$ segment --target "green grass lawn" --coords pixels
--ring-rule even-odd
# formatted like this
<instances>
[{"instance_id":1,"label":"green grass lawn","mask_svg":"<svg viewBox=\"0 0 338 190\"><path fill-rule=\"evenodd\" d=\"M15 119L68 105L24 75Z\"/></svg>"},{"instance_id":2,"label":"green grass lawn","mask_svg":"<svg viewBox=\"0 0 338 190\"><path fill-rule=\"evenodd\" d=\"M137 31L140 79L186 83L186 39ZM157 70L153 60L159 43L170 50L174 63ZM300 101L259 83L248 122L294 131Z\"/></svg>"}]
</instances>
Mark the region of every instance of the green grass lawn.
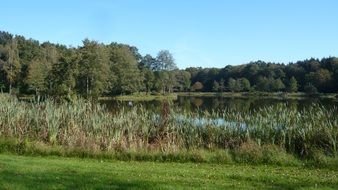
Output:
<instances>
[{"instance_id":1,"label":"green grass lawn","mask_svg":"<svg viewBox=\"0 0 338 190\"><path fill-rule=\"evenodd\" d=\"M32 157L9 155L0 154L0 189L235 189L338 189L338 171L323 169L313 169L297 167L262 166L240 165L226 165L183 163L169 163L137 162L105 161L89 159L66 158L56 157Z\"/></svg>"}]
</instances>

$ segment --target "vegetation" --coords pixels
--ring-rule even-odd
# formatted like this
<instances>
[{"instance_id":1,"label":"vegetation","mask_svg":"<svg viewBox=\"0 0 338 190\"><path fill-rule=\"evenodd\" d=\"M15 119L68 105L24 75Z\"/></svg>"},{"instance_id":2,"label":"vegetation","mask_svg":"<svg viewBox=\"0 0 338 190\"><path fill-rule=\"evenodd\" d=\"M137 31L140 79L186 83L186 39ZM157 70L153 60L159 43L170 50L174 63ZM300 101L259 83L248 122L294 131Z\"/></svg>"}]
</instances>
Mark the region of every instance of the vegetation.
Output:
<instances>
[{"instance_id":1,"label":"vegetation","mask_svg":"<svg viewBox=\"0 0 338 190\"><path fill-rule=\"evenodd\" d=\"M261 166L235 165L224 165L189 163L182 164L178 163L131 162L111 161L103 160L77 159L45 157L27 157L7 155L0 155L0 188L3 189L115 189L204 189L206 186L209 189L253 189L308 189L312 188L319 189L334 189L338 188L337 171L322 169L312 169L300 167L283 167Z\"/></svg>"},{"instance_id":2,"label":"vegetation","mask_svg":"<svg viewBox=\"0 0 338 190\"><path fill-rule=\"evenodd\" d=\"M176 100L177 98L177 94L174 94L174 93L162 95L163 94L152 94L138 93L134 93L136 94L129 95L115 96L114 98L115 100L124 101L143 101L164 100ZM99 98L101 99L105 99L104 96L103 98ZM106 98L109 99L109 97Z\"/></svg>"},{"instance_id":3,"label":"vegetation","mask_svg":"<svg viewBox=\"0 0 338 190\"><path fill-rule=\"evenodd\" d=\"M97 98L101 96L123 95L141 92L154 93L188 92L192 91L213 92L249 92L257 91L264 92L305 92L311 95L318 93L338 93L338 58L334 57L319 59L312 59L286 64L267 63L262 61L251 62L247 64L235 66L227 66L221 69L213 68L189 68L182 70L178 69L173 55L167 50L161 50L155 58L150 55L141 56L137 48L129 45L113 43L105 44L85 39L82 46L76 48L47 42L41 43L35 40L13 35L6 32L0 32L0 85L1 91L17 94L33 94L39 97L52 96L71 98L75 96L80 96L88 98Z\"/></svg>"},{"instance_id":4,"label":"vegetation","mask_svg":"<svg viewBox=\"0 0 338 190\"><path fill-rule=\"evenodd\" d=\"M300 109L284 104L279 104L254 110L244 110L224 109L216 111L200 111L196 113L189 112L173 107L169 101L163 101L161 111L151 111L139 106L122 108L117 112L111 112L96 101L103 96L124 100L160 99L165 100L178 98L173 92L188 93L192 92L204 95L232 96L265 95L280 96L317 95L321 93L338 93L338 58L332 57L320 60L312 59L286 65L259 61L237 66L227 66L221 69L211 68L190 68L178 70L173 55L167 50L160 51L156 57L140 55L136 47L118 43L105 44L85 39L82 46L74 48L47 42L43 43L4 32L0 32L0 90L9 94L0 94L0 152L25 155L58 156L99 158L103 160L192 162L201 163L249 163L255 165L269 164L292 167L306 171L302 166L329 168L335 171L338 167L338 107L327 108L314 104L305 109ZM255 180L255 187L287 188L315 186L333 188L337 187L336 173L331 174L329 179L316 179L321 172L317 170L313 177L297 176L297 183L291 183L285 177L283 182L276 183L277 176L266 177L265 173L257 177L249 177L245 174L225 176L220 172L214 181L202 180L212 183L216 189L224 186L233 187L218 181L222 179L235 181L244 185L235 185L246 189ZM25 173L27 181L30 175L38 178L43 169L34 167L27 169L19 168L26 158L0 155L0 188L22 188L13 176L20 172ZM98 188L105 188L111 171L98 174L104 183L94 183L90 180L83 184L83 179L88 177L88 169L79 163L79 173L77 185L71 185L72 175L64 176L65 171L48 174L48 182L37 181L37 185L65 188L78 188L87 183ZM130 167L120 178L116 177L116 184L125 188L132 186L144 188L141 184L145 183L153 187L154 180L147 177L131 183L124 182L130 171ZM179 179L172 184L162 182L163 188L182 187L202 187L198 184L192 185ZM50 159L37 159L45 165L52 161L58 167L68 161L54 161ZM20 101L12 94L34 96L34 100ZM185 180L191 181L196 170L182 172L190 177ZM64 185L54 186L57 178L63 178ZM178 164L168 164L165 168L173 172L171 166L178 168ZM11 163L8 158L16 159L18 166ZM197 105L202 105L201 99L195 99ZM104 170L94 163L93 168ZM33 187L33 182L23 181ZM200 165L209 169L212 165ZM238 166L241 170L247 166ZM126 165L122 163L121 171ZM307 179L314 180L308 184ZM290 173L286 168L284 173ZM198 177L205 180L205 176Z\"/></svg>"},{"instance_id":5,"label":"vegetation","mask_svg":"<svg viewBox=\"0 0 338 190\"><path fill-rule=\"evenodd\" d=\"M259 109L252 112L248 111L238 112L231 110L224 110L224 112L202 112L197 115L193 113L178 112L170 108L170 104L164 103L161 113L147 111L141 107L135 107L128 109L123 109L117 113L113 114L100 105L80 99L73 102L64 102L56 103L50 100L36 103L21 102L12 97L1 95L0 100L0 136L6 139L16 139L17 145L10 146L9 150L13 150L17 153L26 152L26 142L40 142L47 145L55 145L64 148L77 149L90 152L102 152L129 151L142 152L179 153L194 150L229 150L234 160L246 162L244 158L247 153L237 152L238 150L253 151L256 155L258 163L271 162L264 159L264 151L268 146L277 147L278 152L285 152L301 158L314 158L316 154L337 157L338 121L337 108L327 109L317 105L312 106L306 110L298 110L294 108L290 108L283 104Z\"/></svg>"}]
</instances>

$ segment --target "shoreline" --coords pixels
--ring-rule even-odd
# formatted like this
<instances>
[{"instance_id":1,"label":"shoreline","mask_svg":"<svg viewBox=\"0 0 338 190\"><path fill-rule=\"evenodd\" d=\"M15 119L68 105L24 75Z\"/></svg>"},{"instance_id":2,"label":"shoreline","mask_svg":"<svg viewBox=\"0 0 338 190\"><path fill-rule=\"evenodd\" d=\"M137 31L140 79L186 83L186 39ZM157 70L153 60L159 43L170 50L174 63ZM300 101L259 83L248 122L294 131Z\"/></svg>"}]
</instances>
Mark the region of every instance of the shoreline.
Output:
<instances>
[{"instance_id":1,"label":"shoreline","mask_svg":"<svg viewBox=\"0 0 338 190\"><path fill-rule=\"evenodd\" d=\"M148 94L141 92L142 93L137 93L129 95L104 96L102 96L97 99L101 100L106 100L129 101L157 101L170 100L168 101L176 100L180 97L205 97L216 98L220 97L225 98L265 98L270 99L268 98L285 99L305 99L309 98L330 99L336 99L338 102L338 93L320 93L313 95L308 95L302 92L293 93L277 92L269 93L271 92L225 92L221 93L209 92L179 92L167 94ZM34 95L20 95L17 97L21 100L30 100L34 99Z\"/></svg>"},{"instance_id":2,"label":"shoreline","mask_svg":"<svg viewBox=\"0 0 338 190\"><path fill-rule=\"evenodd\" d=\"M332 99L338 99L338 93L321 93L314 95L310 96L306 94L301 92L295 93L290 93L278 92L274 93L258 92L240 92L236 93L228 92L219 93L209 92L179 92L177 93L164 94L156 95L147 94L143 93L130 95L113 96L109 97L109 96L100 97L99 100L107 100L130 101L151 101L158 100L156 101L169 100L175 100L179 97L206 97L215 98L219 97L228 98L265 98L288 99L304 99L309 98Z\"/></svg>"}]
</instances>

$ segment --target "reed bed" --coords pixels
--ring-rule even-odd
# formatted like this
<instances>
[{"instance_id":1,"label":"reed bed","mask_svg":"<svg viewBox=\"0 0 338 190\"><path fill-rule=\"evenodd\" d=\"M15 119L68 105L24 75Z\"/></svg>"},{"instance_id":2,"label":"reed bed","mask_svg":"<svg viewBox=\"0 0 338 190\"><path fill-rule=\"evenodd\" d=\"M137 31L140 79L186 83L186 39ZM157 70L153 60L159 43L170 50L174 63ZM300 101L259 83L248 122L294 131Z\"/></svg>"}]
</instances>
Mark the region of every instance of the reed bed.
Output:
<instances>
[{"instance_id":1,"label":"reed bed","mask_svg":"<svg viewBox=\"0 0 338 190\"><path fill-rule=\"evenodd\" d=\"M71 148L76 147L92 151L124 151L128 150L143 151L179 152L184 150L203 149L221 149L240 150L253 144L258 147L267 147L272 145L293 154L301 156L307 156L315 151L319 151L332 156L337 156L338 122L338 108L327 109L315 104L304 110L298 110L285 104L280 104L248 112L228 110L210 112L190 113L173 108L167 102L160 113L149 111L141 107L123 108L117 113L111 113L104 106L81 99L71 103L56 103L51 100L40 102L23 102L7 95L0 95L0 138L16 138L20 143L26 140L37 141L47 144ZM200 118L207 122L200 123Z\"/></svg>"}]
</instances>

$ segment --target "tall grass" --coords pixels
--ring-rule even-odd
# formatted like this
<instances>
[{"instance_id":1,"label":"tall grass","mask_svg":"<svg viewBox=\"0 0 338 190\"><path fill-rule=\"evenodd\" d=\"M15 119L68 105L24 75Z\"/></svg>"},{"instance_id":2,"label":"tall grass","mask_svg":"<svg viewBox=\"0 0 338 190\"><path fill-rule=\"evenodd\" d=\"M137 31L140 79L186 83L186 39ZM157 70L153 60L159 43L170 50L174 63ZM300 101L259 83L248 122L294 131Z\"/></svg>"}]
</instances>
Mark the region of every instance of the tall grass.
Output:
<instances>
[{"instance_id":1,"label":"tall grass","mask_svg":"<svg viewBox=\"0 0 338 190\"><path fill-rule=\"evenodd\" d=\"M200 149L220 149L241 150L246 148L248 143L254 143L259 147L272 145L288 152L302 156L307 156L319 151L329 155L337 156L338 122L338 108L327 109L319 105L312 105L308 108L303 110L292 108L285 104L279 104L275 106L267 107L248 112L225 110L221 112L202 112L198 114L185 112L178 109L173 109L167 104L160 113L151 112L141 107L123 108L117 113L112 114L104 106L81 99L71 103L54 103L51 99L43 102L23 102L6 95L0 95L0 137L5 138L16 138L20 143L26 140L37 141L52 145L56 145L71 148L77 147L92 151L153 151L170 152ZM200 122L199 117L204 119L203 125L195 125ZM227 122L216 122L220 120Z\"/></svg>"}]
</instances>

